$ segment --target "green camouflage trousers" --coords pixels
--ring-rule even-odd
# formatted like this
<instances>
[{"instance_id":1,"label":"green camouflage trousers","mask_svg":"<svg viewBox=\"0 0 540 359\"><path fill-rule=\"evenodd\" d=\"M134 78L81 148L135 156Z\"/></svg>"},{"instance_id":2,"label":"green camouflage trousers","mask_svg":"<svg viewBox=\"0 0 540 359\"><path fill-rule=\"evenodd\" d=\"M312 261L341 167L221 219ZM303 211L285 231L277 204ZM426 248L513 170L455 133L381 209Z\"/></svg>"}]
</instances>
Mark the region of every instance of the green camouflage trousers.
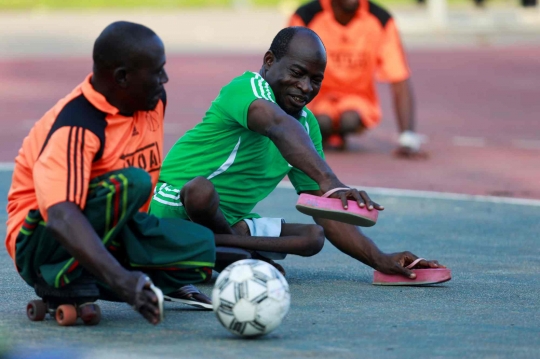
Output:
<instances>
[{"instance_id":1,"label":"green camouflage trousers","mask_svg":"<svg viewBox=\"0 0 540 359\"><path fill-rule=\"evenodd\" d=\"M91 181L84 214L102 240L103 244L125 268L145 272L162 291L167 294L186 284L192 284L204 281L211 276L215 260L215 246L213 233L203 226L181 219L161 219L149 214L138 212L139 208L146 202L152 189L150 177L146 172L137 168L132 167L121 170L110 172ZM48 231L39 210L32 210L28 214L17 238L16 247L16 263L19 274L32 287L39 279L56 288L62 288L82 275L83 268L55 239ZM107 288L101 283L102 289L106 292Z\"/></svg>"}]
</instances>

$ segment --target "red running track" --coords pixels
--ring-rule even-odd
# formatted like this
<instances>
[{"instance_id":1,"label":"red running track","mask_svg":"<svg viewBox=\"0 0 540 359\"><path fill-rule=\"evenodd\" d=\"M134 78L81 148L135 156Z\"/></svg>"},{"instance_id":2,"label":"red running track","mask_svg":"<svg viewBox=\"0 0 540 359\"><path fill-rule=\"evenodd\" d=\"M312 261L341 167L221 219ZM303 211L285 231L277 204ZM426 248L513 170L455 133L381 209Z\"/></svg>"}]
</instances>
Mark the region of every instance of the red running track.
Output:
<instances>
[{"instance_id":1,"label":"red running track","mask_svg":"<svg viewBox=\"0 0 540 359\"><path fill-rule=\"evenodd\" d=\"M442 51L409 51L409 60L413 73L412 79L417 100L418 130L430 138L425 148L432 154L428 161L410 161L394 159L390 155L396 140L395 124L388 88L382 84L379 89L385 117L380 127L364 136L351 138L348 153L329 153L326 158L344 182L357 185L532 198L540 198L540 48L518 49L485 49ZM81 81L91 69L90 59L18 60L0 60L0 161L11 162L15 157L23 139L36 119ZM169 149L177 138L199 121L220 88L232 78L247 70L258 70L262 60L262 56L247 56L195 55L169 56L167 68L171 80L167 86L169 103L166 120L165 151Z\"/></svg>"}]
</instances>

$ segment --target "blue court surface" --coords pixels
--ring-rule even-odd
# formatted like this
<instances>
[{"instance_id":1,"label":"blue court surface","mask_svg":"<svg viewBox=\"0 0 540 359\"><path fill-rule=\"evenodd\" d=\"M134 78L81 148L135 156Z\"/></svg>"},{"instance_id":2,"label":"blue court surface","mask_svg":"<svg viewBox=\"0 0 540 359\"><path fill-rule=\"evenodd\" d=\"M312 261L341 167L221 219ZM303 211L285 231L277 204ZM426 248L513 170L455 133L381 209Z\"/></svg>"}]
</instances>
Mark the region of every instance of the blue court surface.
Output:
<instances>
[{"instance_id":1,"label":"blue court surface","mask_svg":"<svg viewBox=\"0 0 540 359\"><path fill-rule=\"evenodd\" d=\"M533 203L523 205L475 200L443 199L375 194L371 198L386 206L377 225L365 231L385 251L409 250L426 258L437 259L453 270L453 280L437 287L379 287L370 285L373 270L341 253L327 242L322 252L311 258L288 257L283 261L291 291L292 300L290 312L280 327L266 337L248 340L237 338L222 328L213 314L177 304L166 303L166 320L155 328L148 324L126 304L102 302L103 320L97 327L60 327L51 319L35 323L26 319L25 308L27 301L37 298L31 289L18 276L5 250L0 253L1 292L3 304L0 308L0 338L7 358L326 358L540 358L540 206ZM311 219L297 212L294 206L297 197L292 189L280 188L256 208L262 216L286 217L288 222L310 223ZM1 172L0 177L1 207L5 208L11 172ZM211 293L210 284L199 286L204 292ZM3 209L2 222L7 218Z\"/></svg>"}]
</instances>

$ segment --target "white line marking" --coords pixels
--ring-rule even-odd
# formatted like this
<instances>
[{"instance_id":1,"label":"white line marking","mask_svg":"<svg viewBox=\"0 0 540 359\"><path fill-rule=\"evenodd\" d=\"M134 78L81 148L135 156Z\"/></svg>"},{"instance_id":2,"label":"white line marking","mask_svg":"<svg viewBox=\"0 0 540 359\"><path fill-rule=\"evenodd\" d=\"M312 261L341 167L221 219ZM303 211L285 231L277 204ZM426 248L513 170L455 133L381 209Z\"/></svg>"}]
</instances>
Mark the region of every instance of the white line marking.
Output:
<instances>
[{"instance_id":1,"label":"white line marking","mask_svg":"<svg viewBox=\"0 0 540 359\"><path fill-rule=\"evenodd\" d=\"M456 146L471 147L485 147L486 143L485 139L480 137L470 137L454 136L452 139L452 144Z\"/></svg>"},{"instance_id":2,"label":"white line marking","mask_svg":"<svg viewBox=\"0 0 540 359\"><path fill-rule=\"evenodd\" d=\"M488 203L494 203L518 205L533 206L540 207L540 200L507 197L503 197L479 195L474 195L454 193L429 191L412 190L389 188L358 186L348 186L351 187L364 190L370 195L383 195L401 197L406 197L428 199L455 200L456 201L468 201ZM290 182L286 181L283 181L278 184L278 188L283 188L292 189L294 188Z\"/></svg>"},{"instance_id":3,"label":"white line marking","mask_svg":"<svg viewBox=\"0 0 540 359\"><path fill-rule=\"evenodd\" d=\"M14 170L15 163L11 162L0 162L0 172L9 172Z\"/></svg>"},{"instance_id":4,"label":"white line marking","mask_svg":"<svg viewBox=\"0 0 540 359\"><path fill-rule=\"evenodd\" d=\"M540 140L513 140L512 142L513 146L514 146L521 149L540 149Z\"/></svg>"},{"instance_id":5,"label":"white line marking","mask_svg":"<svg viewBox=\"0 0 540 359\"><path fill-rule=\"evenodd\" d=\"M519 198L464 194L445 192L411 190L390 188L372 187L352 185L353 188L360 188L371 194L386 195L390 196L419 198L464 201L482 202L532 206L540 207L540 200ZM14 162L0 162L0 172L11 172L14 168ZM277 187L280 188L292 189L294 188L290 182L286 181L281 181Z\"/></svg>"}]
</instances>

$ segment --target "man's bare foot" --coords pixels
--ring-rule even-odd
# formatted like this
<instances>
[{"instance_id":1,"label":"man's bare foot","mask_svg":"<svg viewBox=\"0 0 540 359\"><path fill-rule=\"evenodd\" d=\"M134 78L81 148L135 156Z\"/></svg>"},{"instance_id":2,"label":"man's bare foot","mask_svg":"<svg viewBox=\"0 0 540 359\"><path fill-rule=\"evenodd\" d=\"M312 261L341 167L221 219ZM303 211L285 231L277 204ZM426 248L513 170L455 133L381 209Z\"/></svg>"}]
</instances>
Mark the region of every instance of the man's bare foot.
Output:
<instances>
[{"instance_id":1,"label":"man's bare foot","mask_svg":"<svg viewBox=\"0 0 540 359\"><path fill-rule=\"evenodd\" d=\"M201 292L198 288L193 285L189 284L181 287L177 290L164 296L164 299L168 301L177 302L189 305L196 307L200 309L211 310L213 309L211 298Z\"/></svg>"}]
</instances>

